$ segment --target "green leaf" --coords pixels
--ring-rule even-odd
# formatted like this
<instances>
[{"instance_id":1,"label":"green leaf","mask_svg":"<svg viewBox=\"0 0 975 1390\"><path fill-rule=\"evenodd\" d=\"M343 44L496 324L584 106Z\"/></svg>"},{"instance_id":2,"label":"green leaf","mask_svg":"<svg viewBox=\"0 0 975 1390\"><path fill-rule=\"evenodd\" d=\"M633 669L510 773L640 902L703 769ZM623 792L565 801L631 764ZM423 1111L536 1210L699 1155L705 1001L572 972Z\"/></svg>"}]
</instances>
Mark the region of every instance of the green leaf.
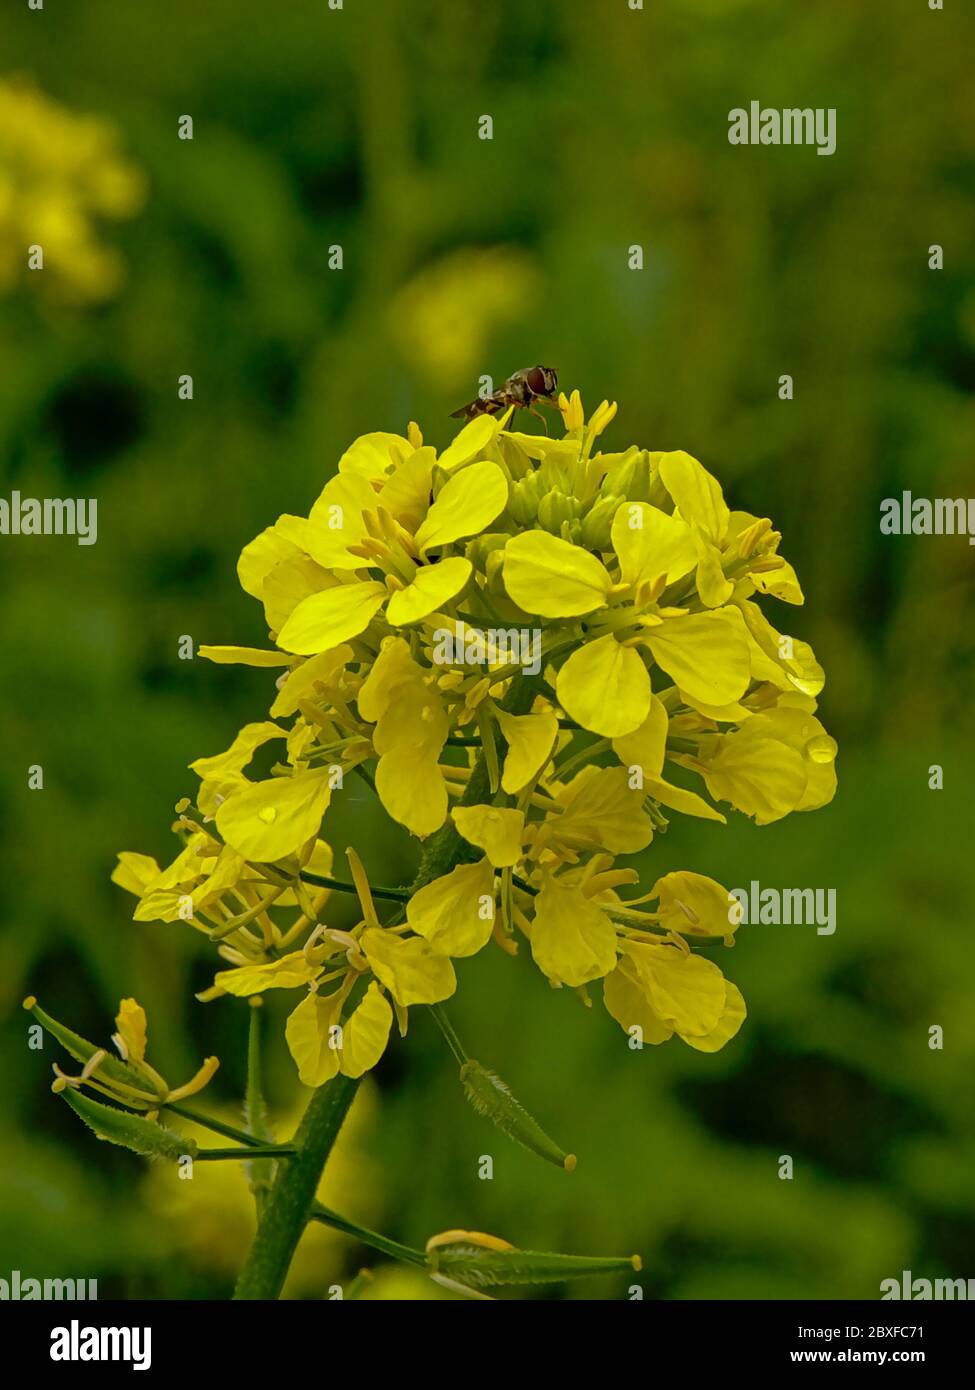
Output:
<instances>
[{"instance_id":1,"label":"green leaf","mask_svg":"<svg viewBox=\"0 0 975 1390\"><path fill-rule=\"evenodd\" d=\"M576 1155L567 1154L553 1142L515 1097L505 1082L478 1062L472 1059L465 1062L460 1069L460 1078L468 1099L475 1110L488 1118L511 1139L569 1173L576 1167Z\"/></svg>"},{"instance_id":2,"label":"green leaf","mask_svg":"<svg viewBox=\"0 0 975 1390\"><path fill-rule=\"evenodd\" d=\"M129 1149L147 1157L176 1161L186 1156L195 1157L198 1150L196 1142L187 1136L181 1135L141 1116L99 1103L72 1087L66 1087L59 1094L98 1138Z\"/></svg>"}]
</instances>

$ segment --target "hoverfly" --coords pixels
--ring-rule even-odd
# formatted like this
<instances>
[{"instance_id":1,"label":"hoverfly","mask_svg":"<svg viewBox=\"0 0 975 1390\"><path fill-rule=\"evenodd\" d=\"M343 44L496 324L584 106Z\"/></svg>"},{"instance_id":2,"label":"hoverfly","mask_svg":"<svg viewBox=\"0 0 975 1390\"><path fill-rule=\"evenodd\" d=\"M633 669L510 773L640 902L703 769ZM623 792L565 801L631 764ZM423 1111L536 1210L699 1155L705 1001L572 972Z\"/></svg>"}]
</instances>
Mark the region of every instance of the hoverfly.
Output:
<instances>
[{"instance_id":1,"label":"hoverfly","mask_svg":"<svg viewBox=\"0 0 975 1390\"><path fill-rule=\"evenodd\" d=\"M484 397L479 397L452 413L451 418L464 418L468 421L482 414L495 414L513 407L526 409L545 424L545 420L534 407L536 401L555 406L558 387L558 374L556 369L539 365L513 373L498 390Z\"/></svg>"}]
</instances>

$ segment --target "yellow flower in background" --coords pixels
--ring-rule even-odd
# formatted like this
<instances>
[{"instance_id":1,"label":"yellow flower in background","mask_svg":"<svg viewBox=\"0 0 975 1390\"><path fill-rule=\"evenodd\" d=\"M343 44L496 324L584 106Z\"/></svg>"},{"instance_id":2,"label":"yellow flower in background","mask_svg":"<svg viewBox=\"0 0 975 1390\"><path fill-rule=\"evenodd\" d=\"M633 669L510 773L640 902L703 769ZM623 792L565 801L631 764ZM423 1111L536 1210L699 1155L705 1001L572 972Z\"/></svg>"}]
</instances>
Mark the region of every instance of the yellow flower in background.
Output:
<instances>
[{"instance_id":1,"label":"yellow flower in background","mask_svg":"<svg viewBox=\"0 0 975 1390\"><path fill-rule=\"evenodd\" d=\"M468 387L485 355L491 336L508 325L520 321L538 292L541 278L531 258L521 249L504 246L462 248L421 269L396 295L390 311L390 332L405 361L440 390Z\"/></svg>"},{"instance_id":2,"label":"yellow flower in background","mask_svg":"<svg viewBox=\"0 0 975 1390\"><path fill-rule=\"evenodd\" d=\"M102 242L99 223L131 218L145 202L146 182L142 172L120 152L117 128L102 118L71 112L44 94L25 78L0 78L0 294L27 283L48 299L78 305L100 301L117 292L125 271L119 253ZM29 259L40 268L28 269Z\"/></svg>"},{"instance_id":3,"label":"yellow flower in background","mask_svg":"<svg viewBox=\"0 0 975 1390\"><path fill-rule=\"evenodd\" d=\"M760 600L802 604L802 590L769 519L731 510L716 479L684 451L597 450L617 407L605 401L588 420L577 392L560 401L567 432L562 439L516 432L507 416L475 416L439 454L412 423L403 435L376 431L353 442L305 516L283 515L243 550L237 568L243 588L263 604L269 647L202 646L203 657L244 666L263 684L270 718L246 724L225 750L193 761L200 790L177 808L182 850L166 868L141 855L121 855L115 880L138 896L137 919L188 923L212 939L223 961L204 1000L295 989L285 1035L302 1082L316 1088L335 1076L359 1077L376 1065L413 1007L438 1005L458 988L454 962L490 948L527 952L551 985L583 991L603 979L606 1007L623 1028L657 1044L675 1036L700 1051L716 1050L735 1036L746 1013L741 996L705 951L732 944L737 923L726 888L703 874L671 870L641 893L636 869L622 861L647 849L672 812L724 822L726 806L763 824L826 804L834 796L836 746L814 713L824 675L808 644L770 624ZM329 825L339 826L349 778L364 779L387 815L423 844L421 869L411 888L373 888L356 852L348 850L352 883L333 877ZM330 921L333 896L355 888L362 917L350 931Z\"/></svg>"},{"instance_id":4,"label":"yellow flower in background","mask_svg":"<svg viewBox=\"0 0 975 1390\"><path fill-rule=\"evenodd\" d=\"M232 1281L254 1235L254 1201L244 1164L195 1163L192 1180L182 1180L170 1166L153 1165L145 1175L144 1186L151 1212L160 1219L160 1239L163 1251L173 1253L201 1273ZM340 1205L343 1211L369 1226L381 1217L378 1176L367 1145L378 1119L378 1098L373 1088L361 1088L331 1155L328 1169L316 1193L317 1200L329 1206ZM329 1284L345 1284L354 1270L348 1269L348 1239L318 1222L309 1224L297 1250L284 1291L285 1298L320 1298ZM275 1118L274 1131L281 1136L293 1134L301 1113L298 1102L289 1112ZM187 1121L181 1121L181 1130L204 1146L213 1139L206 1129ZM231 1108L212 1110L214 1117L232 1125L240 1123L239 1114Z\"/></svg>"}]
</instances>

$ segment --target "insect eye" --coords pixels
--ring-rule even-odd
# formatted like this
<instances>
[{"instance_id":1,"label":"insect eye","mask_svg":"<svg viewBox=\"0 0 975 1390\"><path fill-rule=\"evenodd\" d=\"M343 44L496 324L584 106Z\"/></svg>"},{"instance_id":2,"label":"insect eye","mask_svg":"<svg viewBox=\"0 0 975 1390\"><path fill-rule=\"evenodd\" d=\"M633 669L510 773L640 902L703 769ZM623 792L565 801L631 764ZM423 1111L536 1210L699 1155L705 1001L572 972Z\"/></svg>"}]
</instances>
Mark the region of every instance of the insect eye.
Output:
<instances>
[{"instance_id":1,"label":"insect eye","mask_svg":"<svg viewBox=\"0 0 975 1390\"><path fill-rule=\"evenodd\" d=\"M545 393L547 386L545 369L540 366L529 370L526 374L526 380L529 387L534 394L541 394Z\"/></svg>"}]
</instances>

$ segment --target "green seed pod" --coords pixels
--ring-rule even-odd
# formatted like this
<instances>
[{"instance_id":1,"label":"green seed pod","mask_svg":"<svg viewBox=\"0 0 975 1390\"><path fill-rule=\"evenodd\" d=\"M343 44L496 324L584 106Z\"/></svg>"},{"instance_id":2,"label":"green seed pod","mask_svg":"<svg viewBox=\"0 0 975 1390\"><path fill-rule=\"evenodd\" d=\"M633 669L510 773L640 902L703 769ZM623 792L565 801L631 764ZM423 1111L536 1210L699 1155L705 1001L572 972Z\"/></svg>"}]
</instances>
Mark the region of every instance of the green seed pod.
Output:
<instances>
[{"instance_id":1,"label":"green seed pod","mask_svg":"<svg viewBox=\"0 0 975 1390\"><path fill-rule=\"evenodd\" d=\"M103 1050L66 1027L41 1009L32 995L23 1001L23 1007L32 1013L45 1030L76 1060L85 1064L98 1052ZM129 1065L106 1052L99 1066L99 1072L107 1079L117 1081L128 1086L133 1086L142 1091L148 1090L145 1077Z\"/></svg>"},{"instance_id":2,"label":"green seed pod","mask_svg":"<svg viewBox=\"0 0 975 1390\"><path fill-rule=\"evenodd\" d=\"M521 1284L546 1284L603 1273L638 1271L643 1267L639 1257L586 1257L518 1250L496 1250L460 1240L456 1243L435 1248L429 1252L427 1257L431 1272L475 1288Z\"/></svg>"},{"instance_id":3,"label":"green seed pod","mask_svg":"<svg viewBox=\"0 0 975 1390\"><path fill-rule=\"evenodd\" d=\"M624 499L621 495L611 494L599 498L591 508L581 524L581 541L586 548L608 551L612 548L611 539L611 525L616 512Z\"/></svg>"},{"instance_id":4,"label":"green seed pod","mask_svg":"<svg viewBox=\"0 0 975 1390\"><path fill-rule=\"evenodd\" d=\"M573 1172L577 1161L574 1155L568 1155L552 1141L513 1095L506 1083L475 1060L469 1058L460 1069L460 1077L469 1101L477 1113L487 1117L512 1140L566 1171Z\"/></svg>"},{"instance_id":5,"label":"green seed pod","mask_svg":"<svg viewBox=\"0 0 975 1390\"><path fill-rule=\"evenodd\" d=\"M65 1087L60 1093L62 1097L97 1137L148 1157L176 1161L186 1156L195 1157L199 1148L193 1139L179 1134L141 1116L99 1103L72 1087Z\"/></svg>"}]
</instances>

